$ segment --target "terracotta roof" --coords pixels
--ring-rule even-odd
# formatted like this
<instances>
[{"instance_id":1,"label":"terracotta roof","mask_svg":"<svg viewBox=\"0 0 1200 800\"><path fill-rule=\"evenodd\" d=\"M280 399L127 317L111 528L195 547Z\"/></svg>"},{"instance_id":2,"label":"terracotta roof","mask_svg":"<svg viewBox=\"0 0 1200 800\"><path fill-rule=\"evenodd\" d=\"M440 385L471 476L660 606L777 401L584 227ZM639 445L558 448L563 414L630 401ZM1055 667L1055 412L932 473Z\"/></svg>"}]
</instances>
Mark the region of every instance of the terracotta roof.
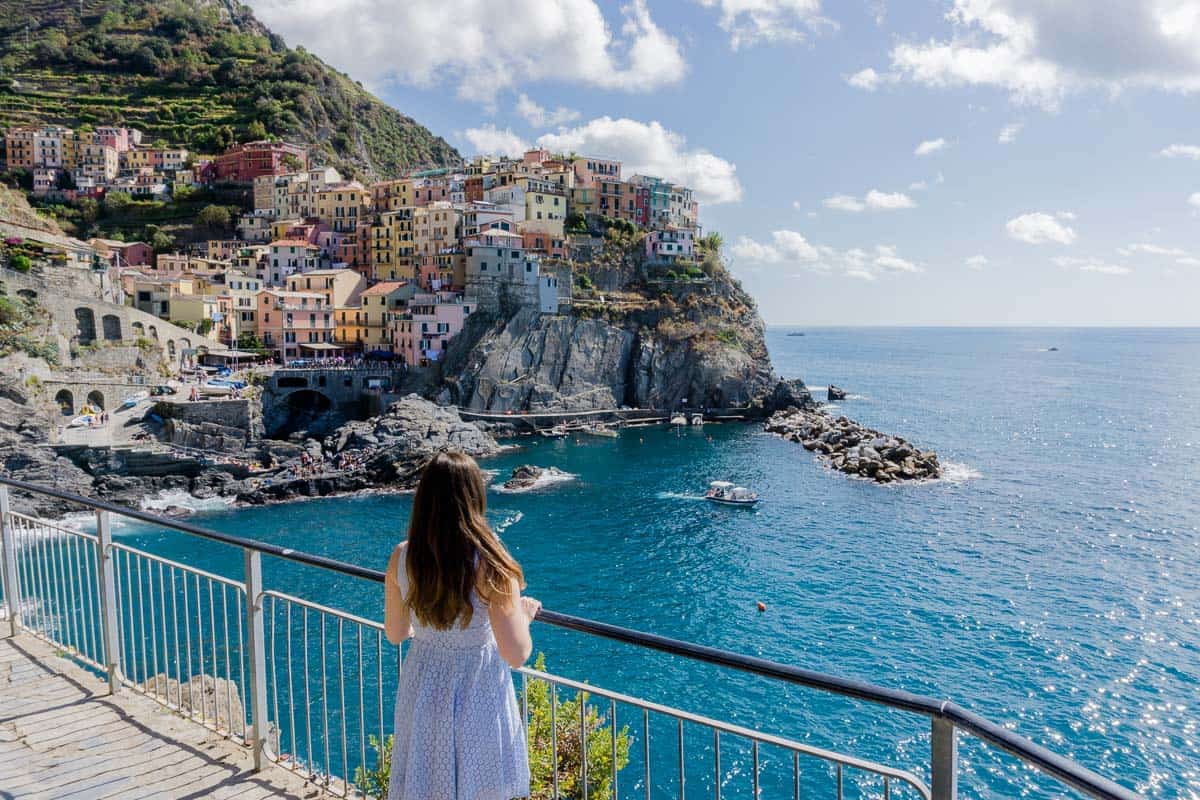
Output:
<instances>
[{"instance_id":1,"label":"terracotta roof","mask_svg":"<svg viewBox=\"0 0 1200 800\"><path fill-rule=\"evenodd\" d=\"M365 296L373 296L390 293L408 284L408 281L385 281L376 284L361 293Z\"/></svg>"},{"instance_id":2,"label":"terracotta roof","mask_svg":"<svg viewBox=\"0 0 1200 800\"><path fill-rule=\"evenodd\" d=\"M282 239L271 242L269 246L289 246L316 247L318 246L303 239Z\"/></svg>"}]
</instances>

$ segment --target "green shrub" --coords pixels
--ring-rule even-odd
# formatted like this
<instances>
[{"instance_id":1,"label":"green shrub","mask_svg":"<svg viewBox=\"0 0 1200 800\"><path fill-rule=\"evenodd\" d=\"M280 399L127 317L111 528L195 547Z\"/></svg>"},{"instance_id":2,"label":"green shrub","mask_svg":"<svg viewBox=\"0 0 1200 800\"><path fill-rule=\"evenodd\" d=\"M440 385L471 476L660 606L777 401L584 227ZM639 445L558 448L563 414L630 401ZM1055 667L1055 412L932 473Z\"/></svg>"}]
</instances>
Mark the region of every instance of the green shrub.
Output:
<instances>
[{"instance_id":1,"label":"green shrub","mask_svg":"<svg viewBox=\"0 0 1200 800\"><path fill-rule=\"evenodd\" d=\"M10 260L10 266L13 270L24 273L28 273L32 267L31 259L26 254L15 254Z\"/></svg>"}]
</instances>

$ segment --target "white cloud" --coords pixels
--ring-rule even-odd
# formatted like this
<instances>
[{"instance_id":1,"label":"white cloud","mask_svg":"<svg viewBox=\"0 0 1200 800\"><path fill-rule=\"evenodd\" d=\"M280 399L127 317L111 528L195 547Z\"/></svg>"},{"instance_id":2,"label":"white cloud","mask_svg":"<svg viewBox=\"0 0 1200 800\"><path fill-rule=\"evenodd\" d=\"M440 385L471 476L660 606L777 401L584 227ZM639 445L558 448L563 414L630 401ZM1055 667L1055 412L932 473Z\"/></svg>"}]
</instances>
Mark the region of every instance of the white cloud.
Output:
<instances>
[{"instance_id":1,"label":"white cloud","mask_svg":"<svg viewBox=\"0 0 1200 800\"><path fill-rule=\"evenodd\" d=\"M773 231L771 244L762 243L745 236L740 237L730 248L730 255L735 259L743 259L750 262L765 264L803 262L813 262L819 260L819 252L798 232L784 229Z\"/></svg>"},{"instance_id":2,"label":"white cloud","mask_svg":"<svg viewBox=\"0 0 1200 800\"><path fill-rule=\"evenodd\" d=\"M1200 258L1189 256L1176 259L1176 263L1187 266L1200 266Z\"/></svg>"},{"instance_id":3,"label":"white cloud","mask_svg":"<svg viewBox=\"0 0 1200 800\"><path fill-rule=\"evenodd\" d=\"M1067 211L1059 211L1055 213L1055 217L1065 220L1069 221L1073 221L1078 218L1075 213Z\"/></svg>"},{"instance_id":4,"label":"white cloud","mask_svg":"<svg viewBox=\"0 0 1200 800\"><path fill-rule=\"evenodd\" d=\"M1008 144L1013 142L1025 125L1021 122L1013 122L1004 126L999 133L997 141L1001 144Z\"/></svg>"},{"instance_id":5,"label":"white cloud","mask_svg":"<svg viewBox=\"0 0 1200 800\"><path fill-rule=\"evenodd\" d=\"M868 67L845 77L846 82L851 86L868 91L874 91L884 81L884 77L874 69Z\"/></svg>"},{"instance_id":6,"label":"white cloud","mask_svg":"<svg viewBox=\"0 0 1200 800\"><path fill-rule=\"evenodd\" d=\"M1048 214L1040 212L1034 212L1021 215L1007 222L1006 227L1009 235L1016 240L1032 244L1056 243L1070 245L1077 237L1075 231Z\"/></svg>"},{"instance_id":7,"label":"white cloud","mask_svg":"<svg viewBox=\"0 0 1200 800\"><path fill-rule=\"evenodd\" d=\"M734 259L758 265L787 263L800 265L812 272L840 274L847 277L871 281L881 276L900 274L913 274L923 272L923 267L901 256L894 245L878 245L871 250L853 248L843 251L825 245L814 245L798 232L787 230L773 231L770 243L742 236L730 247L730 254Z\"/></svg>"},{"instance_id":8,"label":"white cloud","mask_svg":"<svg viewBox=\"0 0 1200 800\"><path fill-rule=\"evenodd\" d=\"M646 123L624 118L615 120L607 116L592 120L576 127L542 135L536 140L539 145L555 151L594 154L622 161L624 174L631 175L639 173L657 176L692 188L701 202L713 204L739 201L742 196L742 187L737 177L735 165L702 148L688 148L685 136L664 128L658 121Z\"/></svg>"},{"instance_id":9,"label":"white cloud","mask_svg":"<svg viewBox=\"0 0 1200 800\"><path fill-rule=\"evenodd\" d=\"M486 124L480 127L468 129L459 133L461 137L468 141L476 154L499 155L514 157L519 157L529 148L529 144L510 129L500 129L491 124Z\"/></svg>"},{"instance_id":10,"label":"white cloud","mask_svg":"<svg viewBox=\"0 0 1200 800\"><path fill-rule=\"evenodd\" d=\"M1159 153L1160 156L1170 158L1187 158L1195 160L1200 160L1200 146L1195 145L1173 144L1162 149Z\"/></svg>"},{"instance_id":11,"label":"white cloud","mask_svg":"<svg viewBox=\"0 0 1200 800\"><path fill-rule=\"evenodd\" d=\"M909 188L910 191L925 191L928 187L928 183L923 180L921 181L917 181L910 183Z\"/></svg>"},{"instance_id":12,"label":"white cloud","mask_svg":"<svg viewBox=\"0 0 1200 800\"><path fill-rule=\"evenodd\" d=\"M1055 108L1067 92L1096 88L1113 94L1132 87L1184 92L1200 90L1200 11L1193 0L1107 0L1101 14L1092 0L956 0L947 17L954 29L947 39L900 43L890 53L893 73L934 88L979 85L1003 88L1017 101Z\"/></svg>"},{"instance_id":13,"label":"white cloud","mask_svg":"<svg viewBox=\"0 0 1200 800\"><path fill-rule=\"evenodd\" d=\"M903 193L897 192L888 193L873 189L867 193L865 200L868 208L883 210L893 210L914 208L915 204L909 196Z\"/></svg>"},{"instance_id":14,"label":"white cloud","mask_svg":"<svg viewBox=\"0 0 1200 800\"><path fill-rule=\"evenodd\" d=\"M821 0L697 0L702 6L719 8L721 12L719 24L730 36L730 45L736 51L740 46L761 43L802 42L810 32L817 32L823 28L838 28L836 22L821 16Z\"/></svg>"},{"instance_id":15,"label":"white cloud","mask_svg":"<svg viewBox=\"0 0 1200 800\"><path fill-rule=\"evenodd\" d=\"M981 270L988 265L989 259L985 256L980 254L968 257L965 261L965 266L970 269L975 270Z\"/></svg>"},{"instance_id":16,"label":"white cloud","mask_svg":"<svg viewBox=\"0 0 1200 800\"><path fill-rule=\"evenodd\" d=\"M876 189L870 189L862 200L852 195L840 194L829 197L822 201L825 207L833 210L856 213L869 209L874 210L897 210L914 208L917 204L907 195L900 192L884 192Z\"/></svg>"},{"instance_id":17,"label":"white cloud","mask_svg":"<svg viewBox=\"0 0 1200 800\"><path fill-rule=\"evenodd\" d=\"M1188 198L1188 204L1196 208L1200 209L1200 192L1196 192L1191 194Z\"/></svg>"},{"instance_id":18,"label":"white cloud","mask_svg":"<svg viewBox=\"0 0 1200 800\"><path fill-rule=\"evenodd\" d=\"M578 111L561 106L551 110L546 109L531 99L528 95L520 93L515 109L532 127L541 128L557 126L579 119L580 115Z\"/></svg>"},{"instance_id":19,"label":"white cloud","mask_svg":"<svg viewBox=\"0 0 1200 800\"><path fill-rule=\"evenodd\" d=\"M823 200L823 205L829 209L856 213L864 210L866 207L865 203L850 195L839 194L830 197Z\"/></svg>"},{"instance_id":20,"label":"white cloud","mask_svg":"<svg viewBox=\"0 0 1200 800\"><path fill-rule=\"evenodd\" d=\"M915 148L914 155L919 156L927 156L945 148L947 144L945 139L940 137L936 139L923 141Z\"/></svg>"},{"instance_id":21,"label":"white cloud","mask_svg":"<svg viewBox=\"0 0 1200 800\"><path fill-rule=\"evenodd\" d=\"M1062 256L1051 259L1055 264L1066 269L1077 269L1083 272L1117 276L1130 274L1133 270L1125 266L1108 263L1094 257L1081 258L1075 257Z\"/></svg>"},{"instance_id":22,"label":"white cloud","mask_svg":"<svg viewBox=\"0 0 1200 800\"><path fill-rule=\"evenodd\" d=\"M1134 253L1143 253L1151 255L1162 256L1175 257L1179 258L1187 256L1187 252L1179 248L1166 247L1150 243L1136 243L1124 248L1119 248L1118 253L1122 255L1128 255Z\"/></svg>"},{"instance_id":23,"label":"white cloud","mask_svg":"<svg viewBox=\"0 0 1200 800\"><path fill-rule=\"evenodd\" d=\"M291 42L301 44L366 83L377 84L393 81L421 87L456 84L459 97L492 105L498 90L545 80L619 91L643 92L679 83L688 70L679 41L657 26L642 0L622 5L619 26L610 25L596 0L321 0L249 0L258 17Z\"/></svg>"}]
</instances>

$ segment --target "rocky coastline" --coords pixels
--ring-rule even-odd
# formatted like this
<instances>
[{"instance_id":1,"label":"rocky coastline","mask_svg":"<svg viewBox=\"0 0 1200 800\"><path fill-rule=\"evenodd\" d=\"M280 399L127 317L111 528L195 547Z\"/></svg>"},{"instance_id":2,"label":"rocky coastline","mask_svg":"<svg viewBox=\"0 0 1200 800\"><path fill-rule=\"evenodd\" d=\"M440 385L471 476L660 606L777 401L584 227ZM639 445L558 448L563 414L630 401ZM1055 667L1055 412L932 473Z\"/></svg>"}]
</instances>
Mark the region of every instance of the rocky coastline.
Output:
<instances>
[{"instance_id":1,"label":"rocky coastline","mask_svg":"<svg viewBox=\"0 0 1200 800\"><path fill-rule=\"evenodd\" d=\"M164 451L154 474L131 474L123 457L109 450L84 450L72 460L46 446L46 432L41 426L17 422L20 406L9 398L0 397L0 417L13 423L0 422L0 456L8 476L133 508L168 493L181 492L196 500L224 499L231 505L258 505L370 491L405 491L413 489L426 460L439 451L455 448L480 459L502 451L494 438L473 423L463 421L455 410L442 408L413 394L391 404L384 414L369 420L348 422L323 439L308 438L298 442L262 439L226 458L200 457L181 451ZM82 510L46 497L14 491L13 503L17 511L53 519ZM158 503L168 516L190 513L189 503L168 504Z\"/></svg>"},{"instance_id":2,"label":"rocky coastline","mask_svg":"<svg viewBox=\"0 0 1200 800\"><path fill-rule=\"evenodd\" d=\"M885 434L842 416L835 417L819 409L794 407L774 413L765 423L764 429L789 441L800 444L807 450L815 453L834 470L883 484L907 481L931 480L942 477L942 467L935 452L918 448L903 438Z\"/></svg>"}]
</instances>

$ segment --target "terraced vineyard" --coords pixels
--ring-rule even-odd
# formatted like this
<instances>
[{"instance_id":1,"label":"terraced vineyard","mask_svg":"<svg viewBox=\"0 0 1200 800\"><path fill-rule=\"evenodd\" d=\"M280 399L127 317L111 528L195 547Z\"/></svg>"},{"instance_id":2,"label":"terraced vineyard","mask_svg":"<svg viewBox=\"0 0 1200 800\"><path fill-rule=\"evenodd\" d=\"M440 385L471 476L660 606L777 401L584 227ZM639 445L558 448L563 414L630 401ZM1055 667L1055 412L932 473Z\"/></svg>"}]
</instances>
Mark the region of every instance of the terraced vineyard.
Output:
<instances>
[{"instance_id":1,"label":"terraced vineyard","mask_svg":"<svg viewBox=\"0 0 1200 800\"><path fill-rule=\"evenodd\" d=\"M300 48L290 49L235 0L0 0L0 127L37 122L60 122L75 126L120 122L145 130L150 138L187 144L193 151L215 154L231 143L270 134L309 145L318 161L338 166L344 173L366 179L391 178L408 168L439 165L458 160L458 153L441 138L371 95L355 82Z\"/></svg>"}]
</instances>

